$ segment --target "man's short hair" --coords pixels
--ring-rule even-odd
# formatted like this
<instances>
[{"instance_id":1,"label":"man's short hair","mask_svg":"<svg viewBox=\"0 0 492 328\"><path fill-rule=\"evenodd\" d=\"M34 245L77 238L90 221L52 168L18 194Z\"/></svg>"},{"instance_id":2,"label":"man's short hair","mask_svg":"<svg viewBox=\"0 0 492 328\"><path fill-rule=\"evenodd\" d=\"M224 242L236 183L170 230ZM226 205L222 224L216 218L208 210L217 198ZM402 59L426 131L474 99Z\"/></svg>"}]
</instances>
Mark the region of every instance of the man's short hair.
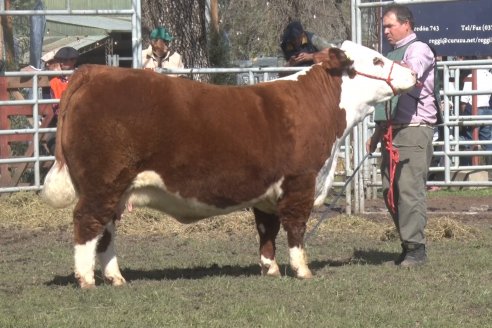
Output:
<instances>
[{"instance_id":1,"label":"man's short hair","mask_svg":"<svg viewBox=\"0 0 492 328\"><path fill-rule=\"evenodd\" d=\"M385 8L383 12L383 18L386 14L390 13L394 13L399 23L403 23L408 22L412 30L414 29L414 25L415 23L414 19L413 14L410 9L406 6L397 4L393 4L386 7Z\"/></svg>"}]
</instances>

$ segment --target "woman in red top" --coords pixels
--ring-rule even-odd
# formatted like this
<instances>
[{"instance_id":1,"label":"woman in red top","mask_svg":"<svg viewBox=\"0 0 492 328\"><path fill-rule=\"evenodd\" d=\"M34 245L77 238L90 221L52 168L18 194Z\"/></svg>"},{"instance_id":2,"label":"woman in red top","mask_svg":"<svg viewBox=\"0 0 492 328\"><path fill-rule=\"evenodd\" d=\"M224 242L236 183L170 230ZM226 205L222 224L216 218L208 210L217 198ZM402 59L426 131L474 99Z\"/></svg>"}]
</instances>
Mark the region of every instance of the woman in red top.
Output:
<instances>
[{"instance_id":1,"label":"woman in red top","mask_svg":"<svg viewBox=\"0 0 492 328\"><path fill-rule=\"evenodd\" d=\"M71 47L63 47L56 52L54 58L60 65L61 70L71 70L75 69L75 68L79 54L77 50ZM52 93L52 97L56 99L60 99L63 92L68 86L69 76L65 75L61 75L51 79L50 84Z\"/></svg>"}]
</instances>

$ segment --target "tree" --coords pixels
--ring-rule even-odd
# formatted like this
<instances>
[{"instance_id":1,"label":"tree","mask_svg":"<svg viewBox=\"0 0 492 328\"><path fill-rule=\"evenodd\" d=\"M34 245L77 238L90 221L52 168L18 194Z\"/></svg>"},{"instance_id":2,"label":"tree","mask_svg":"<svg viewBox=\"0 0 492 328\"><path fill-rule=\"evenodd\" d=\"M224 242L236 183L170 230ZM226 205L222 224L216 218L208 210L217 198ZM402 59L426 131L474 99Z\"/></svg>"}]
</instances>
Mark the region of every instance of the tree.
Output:
<instances>
[{"instance_id":1,"label":"tree","mask_svg":"<svg viewBox=\"0 0 492 328\"><path fill-rule=\"evenodd\" d=\"M29 16L2 16L0 18L1 23L0 36L1 43L0 46L0 51L7 64L7 70L16 70L18 67L18 58L16 58L16 54L19 56L29 51ZM36 0L4 0L4 5L6 10L20 10L33 9Z\"/></svg>"},{"instance_id":2,"label":"tree","mask_svg":"<svg viewBox=\"0 0 492 328\"><path fill-rule=\"evenodd\" d=\"M340 41L350 38L350 3L346 0L312 0L308 1L290 0L267 1L263 0L222 0L220 9L222 26L228 35L231 43L232 58L239 59L247 59L258 56L281 56L279 44L282 33L287 23L293 20L299 20L304 25L305 29L333 41Z\"/></svg>"},{"instance_id":3,"label":"tree","mask_svg":"<svg viewBox=\"0 0 492 328\"><path fill-rule=\"evenodd\" d=\"M175 38L172 43L172 47L182 55L186 67L207 67L209 64L207 53L207 30L205 18L205 11L206 5L205 0L181 0L177 1L165 0L156 1L154 0L142 0L142 29L143 47L148 46L150 32L157 26L163 26L167 28Z\"/></svg>"},{"instance_id":4,"label":"tree","mask_svg":"<svg viewBox=\"0 0 492 328\"><path fill-rule=\"evenodd\" d=\"M7 69L13 67L15 64L15 56L14 45L13 20L12 16L0 16L1 24L1 41L2 39L1 47L1 52L4 59L6 63ZM5 0L4 5L6 10L11 10L11 0Z\"/></svg>"},{"instance_id":5,"label":"tree","mask_svg":"<svg viewBox=\"0 0 492 328\"><path fill-rule=\"evenodd\" d=\"M279 44L281 35L284 28L289 21L296 19L301 21L307 30L314 32L330 40L339 41L350 38L350 4L348 0L312 0L308 1L294 0L279 0L273 1L257 0L211 0L212 8L211 18L213 27L207 26L205 13L207 0L179 0L175 1L167 0L142 0L142 26L144 46L148 45L149 32L156 26L163 25L176 37L172 47L182 54L187 67L228 66L224 61L243 59L249 59L260 55L269 56L280 56ZM213 11L213 3L218 1L218 13ZM214 23L214 18L218 19L218 24Z\"/></svg>"}]
</instances>

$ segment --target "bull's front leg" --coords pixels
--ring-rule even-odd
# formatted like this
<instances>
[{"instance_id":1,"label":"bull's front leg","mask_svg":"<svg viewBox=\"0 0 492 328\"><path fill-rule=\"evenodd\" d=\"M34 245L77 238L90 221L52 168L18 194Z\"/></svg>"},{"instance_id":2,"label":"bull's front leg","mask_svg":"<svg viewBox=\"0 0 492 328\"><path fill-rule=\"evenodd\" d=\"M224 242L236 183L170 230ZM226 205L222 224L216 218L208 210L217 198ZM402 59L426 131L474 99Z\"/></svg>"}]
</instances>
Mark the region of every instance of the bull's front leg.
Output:
<instances>
[{"instance_id":1,"label":"bull's front leg","mask_svg":"<svg viewBox=\"0 0 492 328\"><path fill-rule=\"evenodd\" d=\"M255 208L254 212L257 230L259 235L260 243L260 266L262 275L273 276L280 276L280 271L277 263L275 259L275 255L276 249L275 240L280 229L280 222L278 216L263 212Z\"/></svg>"},{"instance_id":2,"label":"bull's front leg","mask_svg":"<svg viewBox=\"0 0 492 328\"><path fill-rule=\"evenodd\" d=\"M115 286L123 286L126 282L121 273L119 267L117 260L115 249L115 234L116 230L114 221L107 224L104 232L102 237L99 241L97 247L97 255L104 275L105 281Z\"/></svg>"},{"instance_id":3,"label":"bull's front leg","mask_svg":"<svg viewBox=\"0 0 492 328\"><path fill-rule=\"evenodd\" d=\"M281 223L287 233L287 237L289 250L290 266L298 278L306 279L312 278L312 274L307 264L307 255L304 246L304 236L306 231L307 223L314 202L315 174L304 174L304 175L286 178L282 186L284 194L278 205L278 211Z\"/></svg>"}]
</instances>

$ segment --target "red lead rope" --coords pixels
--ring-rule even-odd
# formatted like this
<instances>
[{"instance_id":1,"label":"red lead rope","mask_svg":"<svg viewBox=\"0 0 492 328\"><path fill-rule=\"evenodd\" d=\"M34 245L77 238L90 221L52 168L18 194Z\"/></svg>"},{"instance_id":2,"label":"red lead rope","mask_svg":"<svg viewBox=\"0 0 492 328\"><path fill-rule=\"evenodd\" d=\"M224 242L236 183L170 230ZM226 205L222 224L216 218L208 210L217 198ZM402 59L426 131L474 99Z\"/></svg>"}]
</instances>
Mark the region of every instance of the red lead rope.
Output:
<instances>
[{"instance_id":1,"label":"red lead rope","mask_svg":"<svg viewBox=\"0 0 492 328\"><path fill-rule=\"evenodd\" d=\"M388 151L389 157L389 182L390 184L386 200L390 211L394 214L396 214L396 206L394 200L394 178L397 166L399 162L399 153L397 149L393 147L392 123L391 116L388 112L392 109L391 102L389 106L390 110L386 110L387 127L383 138L384 148ZM373 79L385 81L389 86L392 90L394 95L397 95L397 91L394 87L391 82L392 80L391 75L395 64L402 65L398 62L394 62L393 60L388 76L385 78L357 71L356 72L357 74Z\"/></svg>"},{"instance_id":2,"label":"red lead rope","mask_svg":"<svg viewBox=\"0 0 492 328\"><path fill-rule=\"evenodd\" d=\"M398 150L393 145L393 133L391 115L386 110L387 121L387 125L385 133L383 137L384 146L387 151L389 155L389 188L386 198L389 209L392 213L392 214L396 214L397 210L394 198L394 178L397 166L399 162L399 154ZM391 109L391 104L389 105L390 109Z\"/></svg>"}]
</instances>

